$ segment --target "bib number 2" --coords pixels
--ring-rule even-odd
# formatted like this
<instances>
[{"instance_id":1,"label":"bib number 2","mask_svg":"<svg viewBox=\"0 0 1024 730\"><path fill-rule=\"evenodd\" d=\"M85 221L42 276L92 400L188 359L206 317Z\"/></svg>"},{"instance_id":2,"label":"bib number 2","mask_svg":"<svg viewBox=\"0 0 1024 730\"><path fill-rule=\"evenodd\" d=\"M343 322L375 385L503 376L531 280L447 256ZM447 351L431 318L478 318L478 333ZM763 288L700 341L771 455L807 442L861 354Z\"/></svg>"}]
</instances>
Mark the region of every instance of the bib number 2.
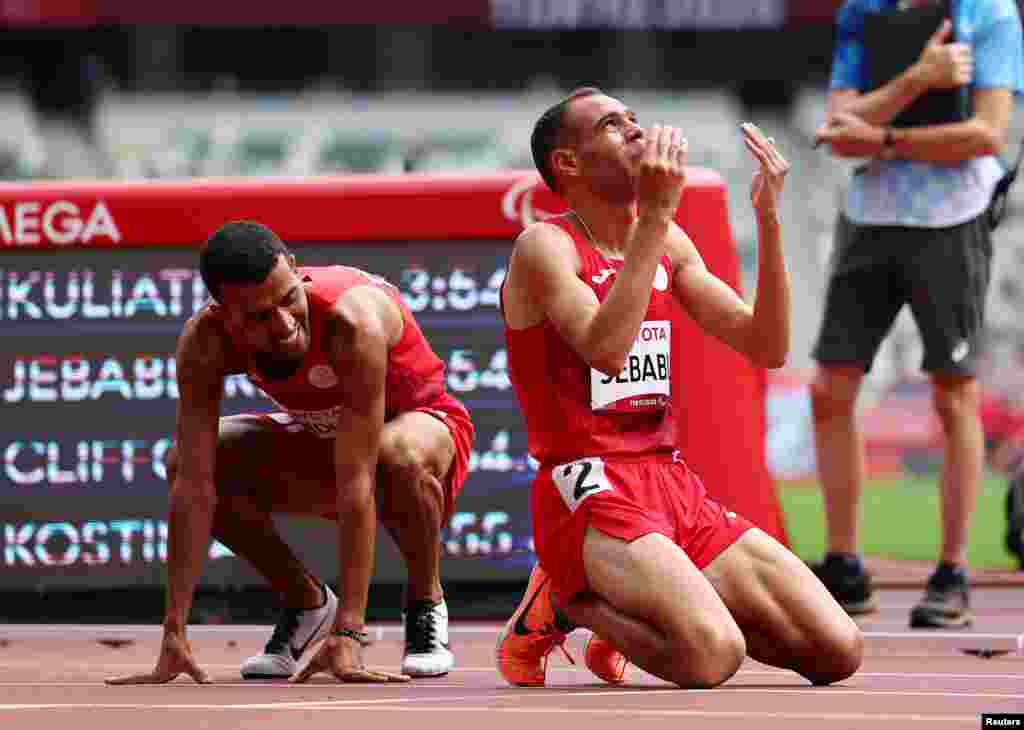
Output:
<instances>
[{"instance_id":1,"label":"bib number 2","mask_svg":"<svg viewBox=\"0 0 1024 730\"><path fill-rule=\"evenodd\" d=\"M583 501L594 494L613 488L606 475L604 462L599 458L588 458L553 467L551 476L570 512L575 512Z\"/></svg>"}]
</instances>

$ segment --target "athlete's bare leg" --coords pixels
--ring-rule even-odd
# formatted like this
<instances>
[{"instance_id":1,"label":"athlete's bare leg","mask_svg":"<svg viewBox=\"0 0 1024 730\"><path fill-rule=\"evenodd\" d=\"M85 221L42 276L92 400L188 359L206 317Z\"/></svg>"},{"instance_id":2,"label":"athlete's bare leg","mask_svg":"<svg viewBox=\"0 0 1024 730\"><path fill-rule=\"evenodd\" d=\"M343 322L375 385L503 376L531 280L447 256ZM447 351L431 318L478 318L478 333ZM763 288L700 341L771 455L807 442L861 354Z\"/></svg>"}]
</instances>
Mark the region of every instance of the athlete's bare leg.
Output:
<instances>
[{"instance_id":1,"label":"athlete's bare leg","mask_svg":"<svg viewBox=\"0 0 1024 730\"><path fill-rule=\"evenodd\" d=\"M421 412L407 412L386 423L382 435L377 474L377 510L379 519L391 535L405 559L408 577L406 603L423 600L438 601L443 595L440 579L440 539L445 502L442 484L448 473L455 455L454 441L448 427L434 416Z\"/></svg>"},{"instance_id":2,"label":"athlete's bare leg","mask_svg":"<svg viewBox=\"0 0 1024 730\"><path fill-rule=\"evenodd\" d=\"M632 654L648 665L653 665L654 658L667 653L668 638L652 625L628 615L615 608L605 600L592 592L578 595L557 609L575 626L590 628L598 635L610 643L622 653L626 653L624 646L628 645Z\"/></svg>"},{"instance_id":3,"label":"athlete's bare leg","mask_svg":"<svg viewBox=\"0 0 1024 730\"><path fill-rule=\"evenodd\" d=\"M724 682L736 672L744 659L746 649L743 635L719 596L681 548L662 534L652 533L630 542L609 536L592 527L587 529L583 550L584 569L594 596L577 598L561 608L572 622L591 629L621 650L630 660L649 673L687 688L712 687Z\"/></svg>"},{"instance_id":4,"label":"athlete's bare leg","mask_svg":"<svg viewBox=\"0 0 1024 730\"><path fill-rule=\"evenodd\" d=\"M212 528L213 536L249 563L264 577L286 606L293 608L317 607L323 600L319 582L310 575L289 546L278 534L271 518L271 512L318 514L314 505L331 498L323 493L323 485L334 480L331 441L318 439L305 433L288 433L258 417L239 415L221 418L220 422L215 479L218 497ZM168 476L172 481L177 459L173 449L168 459Z\"/></svg>"},{"instance_id":5,"label":"athlete's bare leg","mask_svg":"<svg viewBox=\"0 0 1024 730\"><path fill-rule=\"evenodd\" d=\"M277 533L271 518L272 513L322 516L334 513L336 488L333 464L333 439L321 439L302 431L289 432L259 417L240 415L221 418L215 477L218 499L213 526L213 536L254 566L288 607L305 608L319 605L323 598L318 583L307 571L286 542ZM409 581L407 600L438 599L442 596L439 574L440 534L444 502L441 480L446 476L456 452L449 429L440 420L424 413L410 412L384 424L378 470L378 517L394 538L406 561ZM168 459L169 474L174 471L177 459L173 449Z\"/></svg>"},{"instance_id":6,"label":"athlete's bare leg","mask_svg":"<svg viewBox=\"0 0 1024 730\"><path fill-rule=\"evenodd\" d=\"M829 684L849 677L859 668L862 658L863 639L859 628L803 562L768 534L754 527L707 565L703 572L743 631L750 656L763 663L794 670L816 684Z\"/></svg>"}]
</instances>

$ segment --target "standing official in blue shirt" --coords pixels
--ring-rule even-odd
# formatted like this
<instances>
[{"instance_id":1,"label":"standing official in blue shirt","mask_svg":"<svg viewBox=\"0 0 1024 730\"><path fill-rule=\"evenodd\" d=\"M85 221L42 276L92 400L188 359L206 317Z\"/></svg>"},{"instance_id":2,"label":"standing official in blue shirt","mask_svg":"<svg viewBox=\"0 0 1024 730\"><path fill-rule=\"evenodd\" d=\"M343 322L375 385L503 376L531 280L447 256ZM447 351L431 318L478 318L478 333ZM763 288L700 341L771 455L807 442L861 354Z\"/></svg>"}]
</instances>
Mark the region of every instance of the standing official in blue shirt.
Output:
<instances>
[{"instance_id":1,"label":"standing official in blue shirt","mask_svg":"<svg viewBox=\"0 0 1024 730\"><path fill-rule=\"evenodd\" d=\"M860 504L864 474L863 444L853 415L861 383L902 306L909 305L923 340L923 367L932 382L934 407L946 436L940 484L942 499L942 554L921 601L911 609L910 624L916 627L959 627L971 624L966 571L967 534L982 479L984 452L976 372L982 345L984 303L989 282L992 252L989 209L992 195L1005 171L997 156L1005 146L1014 97L1024 91L1024 67L1021 23L1015 0L848 0L839 11L827 118L815 136L838 157L869 159L853 176L839 220L822 327L813 353L819 367L812 388L818 466L825 497L829 552L814 571L851 615L875 610L877 599L860 559ZM890 74L884 68L908 43L915 21L929 22L910 62ZM943 100L959 99L959 117L942 116Z\"/></svg>"}]
</instances>

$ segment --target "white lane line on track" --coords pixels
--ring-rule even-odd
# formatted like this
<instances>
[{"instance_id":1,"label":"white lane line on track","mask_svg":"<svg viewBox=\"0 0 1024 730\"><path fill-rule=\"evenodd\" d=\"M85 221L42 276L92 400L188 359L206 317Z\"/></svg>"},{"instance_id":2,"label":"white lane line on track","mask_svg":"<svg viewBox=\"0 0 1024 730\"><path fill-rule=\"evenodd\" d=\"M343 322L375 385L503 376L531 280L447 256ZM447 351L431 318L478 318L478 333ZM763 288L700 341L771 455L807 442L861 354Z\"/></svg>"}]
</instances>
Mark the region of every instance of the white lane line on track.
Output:
<instances>
[{"instance_id":1,"label":"white lane line on track","mask_svg":"<svg viewBox=\"0 0 1024 730\"><path fill-rule=\"evenodd\" d=\"M282 682L222 682L214 679L212 685L219 688L243 688L260 690L275 689L294 691L315 689L320 688L337 689L344 685L340 683L319 682L298 684ZM0 681L0 687L34 687L45 688L49 687L62 688L106 686L102 679L97 679L89 681L84 680L64 681ZM448 689L466 689L466 684L436 684L432 683L428 685L414 684L413 686L429 689L441 688ZM171 687L186 686L194 683L179 678L163 685L135 685L153 687L164 686ZM359 687L361 692L365 688L381 688L394 689L394 685L385 683L375 684L368 683Z\"/></svg>"},{"instance_id":2,"label":"white lane line on track","mask_svg":"<svg viewBox=\"0 0 1024 730\"><path fill-rule=\"evenodd\" d=\"M473 696L436 698L432 697L418 698L392 698L352 700L230 704L184 703L177 704L159 703L66 703L0 704L0 711L31 710L81 709L98 710L119 710L123 709L140 710L148 709L171 710L300 710L307 711L316 709L335 708L341 709L385 703L396 704L477 700L482 698Z\"/></svg>"},{"instance_id":3,"label":"white lane line on track","mask_svg":"<svg viewBox=\"0 0 1024 730\"><path fill-rule=\"evenodd\" d=\"M121 704L20 704L0 705L0 711L77 710L152 710L221 711L249 711L350 712L474 713L498 713L518 715L587 715L631 717L654 717L720 719L734 719L748 722L762 720L813 720L819 722L978 722L978 715L932 715L885 713L808 713L739 711L685 710L668 707L661 710L655 708L593 707L528 707L520 706L504 707L491 704L476 706L457 705L425 706L426 699L410 700L370 700L327 702L300 702L252 704Z\"/></svg>"},{"instance_id":4,"label":"white lane line on track","mask_svg":"<svg viewBox=\"0 0 1024 730\"><path fill-rule=\"evenodd\" d=\"M162 709L173 710L220 709L253 710L280 709L280 710L370 706L384 704L408 704L450 702L470 700L522 700L523 692L510 689L499 694L483 695L428 697L406 697L366 699L231 704L227 703L209 704L183 703L20 703L0 704L0 710L59 709ZM589 691L585 688L566 691L536 691L538 698L586 698L612 696L620 699L627 696L671 693L686 696L711 693L724 696L731 692L747 695L779 695L878 696L928 698L995 699L1020 700L1020 693L981 693L940 691L868 690L820 689L816 688L780 689L735 686L730 689L680 690L674 688L658 689L628 688Z\"/></svg>"},{"instance_id":5,"label":"white lane line on track","mask_svg":"<svg viewBox=\"0 0 1024 730\"><path fill-rule=\"evenodd\" d=\"M895 642L908 646L939 643L945 649L991 649L1013 652L1024 657L1024 633L1017 629L1005 632L941 631L874 631L866 629L862 631L866 649L871 650L877 641L887 647ZM0 638L10 640L61 640L74 639L98 641L105 639L130 639L136 641L157 640L163 631L160 625L54 625L0 624ZM190 625L189 630L192 639L207 638L215 640L226 640L230 638L260 640L271 627L256 625ZM450 626L449 633L455 636L493 640L499 627L495 625ZM404 629L399 625L380 624L368 626L368 631L375 642L400 641ZM580 629L570 636L569 646L580 650L591 632Z\"/></svg>"},{"instance_id":6,"label":"white lane line on track","mask_svg":"<svg viewBox=\"0 0 1024 730\"><path fill-rule=\"evenodd\" d=\"M756 725L758 720L811 720L824 723L835 722L942 722L962 724L966 722L978 723L980 715L935 715L880 713L876 714L858 713L817 713L697 710L670 709L576 708L496 707L489 706L471 707L462 705L457 707L433 707L379 706L348 708L320 707L315 711L398 712L470 713L493 712L505 714L618 716L623 717L678 717L707 719L736 719Z\"/></svg>"},{"instance_id":7,"label":"white lane line on track","mask_svg":"<svg viewBox=\"0 0 1024 730\"><path fill-rule=\"evenodd\" d=\"M0 637L11 640L44 639L55 639L64 640L75 638L99 640L105 638L143 639L161 637L163 628L159 625L111 624L62 625L10 624L0 624ZM949 631L926 630L874 631L869 627L862 630L866 638L889 639L918 639L923 641L946 640L1010 640L1024 638L1024 630L1017 628L1001 632ZM195 638L227 638L251 635L261 636L274 628L268 625L199 625L188 625L188 632ZM500 625L457 625L449 627L449 633L458 636L483 636L495 639ZM371 635L380 640L390 637L400 638L403 631L402 625L372 624L366 629ZM590 632L584 629L578 629L573 636L586 637Z\"/></svg>"},{"instance_id":8,"label":"white lane line on track","mask_svg":"<svg viewBox=\"0 0 1024 730\"><path fill-rule=\"evenodd\" d=\"M851 679L868 678L892 678L917 679L990 680L1013 679L1024 681L1024 674L1017 673L871 672L859 670ZM0 686L56 686L61 683L69 686L94 684L96 680L56 680L51 681L43 680L0 680ZM291 687L300 688L306 685L288 683L284 680L257 680L224 682L214 681L219 686L256 687ZM755 676L776 677L789 677L795 682L803 682L793 671L779 669L741 669L735 677ZM132 664L122 663L114 664L102 663L103 679L113 672L123 670L152 669L153 662L141 662ZM463 673L481 673L498 675L494 667L478 667L456 667L448 676L449 680ZM0 662L0 670L11 670L22 667L38 671L39 662ZM549 674L553 672L565 672L589 675L589 669L570 666L549 666L547 670ZM412 683L417 687L464 687L464 684L439 684L433 679L425 678ZM202 668L209 670L232 670L238 668L236 664L224 665L203 663ZM662 681L641 672L640 677L649 678L653 684ZM379 671L393 671L383 665L370 668ZM388 684L368 684L360 686L385 688ZM502 681L497 686L504 688L509 686ZM87 671L95 670L95 664L90 664ZM731 680L726 686L732 686L736 683Z\"/></svg>"}]
</instances>

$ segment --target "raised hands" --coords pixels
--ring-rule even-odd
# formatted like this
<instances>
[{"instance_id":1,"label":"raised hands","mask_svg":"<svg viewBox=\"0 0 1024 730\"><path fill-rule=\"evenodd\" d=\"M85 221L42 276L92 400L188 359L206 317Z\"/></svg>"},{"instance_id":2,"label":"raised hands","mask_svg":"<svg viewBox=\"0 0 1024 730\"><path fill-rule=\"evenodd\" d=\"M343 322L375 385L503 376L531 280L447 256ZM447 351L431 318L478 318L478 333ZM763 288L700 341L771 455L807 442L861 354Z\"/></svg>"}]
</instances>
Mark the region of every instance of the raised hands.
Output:
<instances>
[{"instance_id":1,"label":"raised hands","mask_svg":"<svg viewBox=\"0 0 1024 730\"><path fill-rule=\"evenodd\" d=\"M407 675L367 670L362 659L362 646L354 640L347 637L330 635L321 644L309 662L288 681L295 683L303 683L316 674L323 672L331 675L337 680L347 683L367 683L408 682L411 678Z\"/></svg>"},{"instance_id":2,"label":"raised hands","mask_svg":"<svg viewBox=\"0 0 1024 730\"><path fill-rule=\"evenodd\" d=\"M196 683L205 684L212 682L207 674L195 661L192 655L190 644L184 636L171 632L165 632L156 666L152 672L105 679L106 683L112 685L155 684L167 683L183 673L188 674Z\"/></svg>"},{"instance_id":3,"label":"raised hands","mask_svg":"<svg viewBox=\"0 0 1024 730\"><path fill-rule=\"evenodd\" d=\"M656 124L651 127L647 134L646 147L639 161L637 189L640 213L661 215L671 219L675 216L685 184L688 153L688 144L680 129Z\"/></svg>"},{"instance_id":4,"label":"raised hands","mask_svg":"<svg viewBox=\"0 0 1024 730\"><path fill-rule=\"evenodd\" d=\"M745 145L759 164L759 169L754 175L751 187L751 200L757 219L764 221L776 218L778 201L783 189L785 177L791 166L777 149L772 138L768 137L753 123L745 123L741 126Z\"/></svg>"}]
</instances>

